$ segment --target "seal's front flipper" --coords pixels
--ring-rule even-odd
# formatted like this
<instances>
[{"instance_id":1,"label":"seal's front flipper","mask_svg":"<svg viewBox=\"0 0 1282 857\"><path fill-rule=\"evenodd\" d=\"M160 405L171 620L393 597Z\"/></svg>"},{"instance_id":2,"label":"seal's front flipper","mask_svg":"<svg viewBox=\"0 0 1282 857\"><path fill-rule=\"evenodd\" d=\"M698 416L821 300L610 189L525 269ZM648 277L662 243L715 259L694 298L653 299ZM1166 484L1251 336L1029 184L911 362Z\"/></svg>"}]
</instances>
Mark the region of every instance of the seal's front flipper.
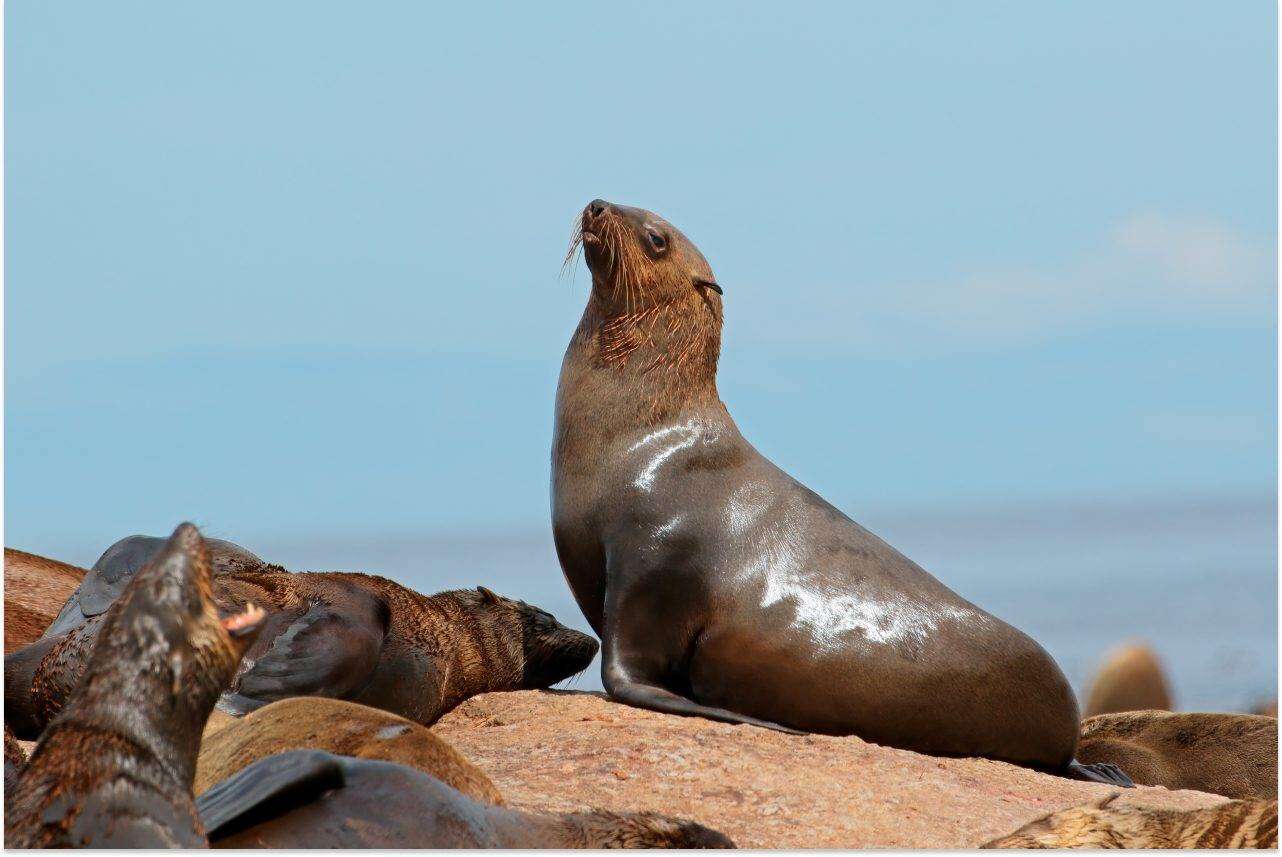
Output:
<instances>
[{"instance_id":1,"label":"seal's front flipper","mask_svg":"<svg viewBox=\"0 0 1282 857\"><path fill-rule=\"evenodd\" d=\"M261 759L211 787L196 799L197 809L210 841L215 841L311 802L325 791L342 787L345 783L342 758L326 752L314 750L295 750Z\"/></svg>"},{"instance_id":2,"label":"seal's front flipper","mask_svg":"<svg viewBox=\"0 0 1282 857\"><path fill-rule=\"evenodd\" d=\"M248 706L296 696L319 696L349 700L368 683L377 666L386 632L387 612L381 602L371 599L336 606L315 601L303 615L278 614L266 630L272 634L265 651L257 655L252 649L244 661L252 664L238 678L223 699L226 705L249 711Z\"/></svg>"},{"instance_id":3,"label":"seal's front flipper","mask_svg":"<svg viewBox=\"0 0 1282 857\"><path fill-rule=\"evenodd\" d=\"M607 675L604 680L605 687L611 698L623 703L650 710L678 715L702 717L721 722L750 725L796 735L804 735L809 733L769 721L762 720L721 708L703 705L673 693L659 686L621 678L613 678Z\"/></svg>"},{"instance_id":4,"label":"seal's front flipper","mask_svg":"<svg viewBox=\"0 0 1282 857\"><path fill-rule=\"evenodd\" d=\"M1081 780L1126 788L1134 788L1136 783L1118 767L1110 763L1103 763L1083 764L1074 760L1068 764L1066 771L1068 778Z\"/></svg>"}]
</instances>

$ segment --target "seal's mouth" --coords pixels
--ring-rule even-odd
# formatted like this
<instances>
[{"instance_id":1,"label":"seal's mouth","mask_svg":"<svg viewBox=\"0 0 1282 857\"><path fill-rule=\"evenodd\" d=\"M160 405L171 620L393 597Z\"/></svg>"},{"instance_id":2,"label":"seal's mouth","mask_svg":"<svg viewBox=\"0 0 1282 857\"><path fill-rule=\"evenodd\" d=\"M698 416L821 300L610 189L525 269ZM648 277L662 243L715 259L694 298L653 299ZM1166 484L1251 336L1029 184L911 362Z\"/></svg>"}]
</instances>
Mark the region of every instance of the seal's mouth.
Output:
<instances>
[{"instance_id":1,"label":"seal's mouth","mask_svg":"<svg viewBox=\"0 0 1282 857\"><path fill-rule=\"evenodd\" d=\"M252 603L248 603L243 611L223 618L220 621L222 626L231 637L235 638L243 636L253 631L266 617L266 612Z\"/></svg>"}]
</instances>

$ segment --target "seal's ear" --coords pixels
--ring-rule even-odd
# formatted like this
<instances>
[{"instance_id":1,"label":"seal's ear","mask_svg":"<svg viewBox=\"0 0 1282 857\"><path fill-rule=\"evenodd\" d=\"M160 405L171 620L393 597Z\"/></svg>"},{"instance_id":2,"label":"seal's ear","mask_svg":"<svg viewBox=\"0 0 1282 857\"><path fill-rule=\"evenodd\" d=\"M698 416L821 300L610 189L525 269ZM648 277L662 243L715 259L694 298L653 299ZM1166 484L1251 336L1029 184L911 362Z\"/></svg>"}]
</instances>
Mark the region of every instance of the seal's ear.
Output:
<instances>
[{"instance_id":1,"label":"seal's ear","mask_svg":"<svg viewBox=\"0 0 1282 857\"><path fill-rule=\"evenodd\" d=\"M720 295L724 294L722 289L715 281L703 278L695 278L694 282L695 286L710 289L714 291Z\"/></svg>"},{"instance_id":2,"label":"seal's ear","mask_svg":"<svg viewBox=\"0 0 1282 857\"><path fill-rule=\"evenodd\" d=\"M483 586L479 586L475 588L481 596L484 603L493 604L499 603L501 599L494 592Z\"/></svg>"}]
</instances>

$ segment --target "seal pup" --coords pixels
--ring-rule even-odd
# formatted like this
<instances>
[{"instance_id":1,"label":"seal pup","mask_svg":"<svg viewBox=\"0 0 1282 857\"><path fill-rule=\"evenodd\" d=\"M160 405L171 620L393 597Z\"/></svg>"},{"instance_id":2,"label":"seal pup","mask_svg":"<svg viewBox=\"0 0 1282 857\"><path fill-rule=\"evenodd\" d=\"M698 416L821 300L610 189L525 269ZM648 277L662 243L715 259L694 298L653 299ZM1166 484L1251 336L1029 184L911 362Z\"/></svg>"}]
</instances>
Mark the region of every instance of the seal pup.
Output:
<instances>
[{"instance_id":1,"label":"seal pup","mask_svg":"<svg viewBox=\"0 0 1282 857\"><path fill-rule=\"evenodd\" d=\"M86 573L84 569L41 556L10 548L4 548L4 652L8 653L39 639L56 616L56 606L66 601L80 584Z\"/></svg>"},{"instance_id":2,"label":"seal pup","mask_svg":"<svg viewBox=\"0 0 1282 857\"><path fill-rule=\"evenodd\" d=\"M599 811L558 815L526 812L478 803L423 772L390 762L351 758L313 750L297 750L262 759L205 792L197 802L213 846L221 848L716 848L734 847L726 836L696 823L649 813L615 813Z\"/></svg>"},{"instance_id":3,"label":"seal pup","mask_svg":"<svg viewBox=\"0 0 1282 857\"><path fill-rule=\"evenodd\" d=\"M296 696L319 696L350 700L394 713L428 726L468 697L484 692L545 688L585 669L595 655L598 643L589 636L565 627L539 607L498 595L484 587L425 596L380 576L341 572L293 573L281 570L227 571L212 578L216 604L233 613L254 602L270 614L218 709L237 717L273 701ZM59 709L78 680L103 618L100 614L59 636L49 637L5 657L6 720L20 738L33 737Z\"/></svg>"},{"instance_id":4,"label":"seal pup","mask_svg":"<svg viewBox=\"0 0 1282 857\"><path fill-rule=\"evenodd\" d=\"M87 573L83 573L83 580L69 597L64 597L65 603L52 622L48 623L42 637L48 637L60 635L104 613L125 588L134 575L165 547L167 540L161 537L134 535L120 540L108 547ZM212 573L216 575L230 571L256 570L271 567L247 549L228 541L217 539L204 539L209 554Z\"/></svg>"},{"instance_id":5,"label":"seal pup","mask_svg":"<svg viewBox=\"0 0 1282 857\"><path fill-rule=\"evenodd\" d=\"M395 762L427 773L470 798L488 804L503 804L502 796L487 775L427 728L388 712L346 701L313 697L294 697L269 704L211 733L207 730L198 755L194 789L197 795L260 759L295 749L316 749L344 756Z\"/></svg>"},{"instance_id":6,"label":"seal pup","mask_svg":"<svg viewBox=\"0 0 1282 857\"><path fill-rule=\"evenodd\" d=\"M15 787L13 800L5 815L5 847L175 848L204 846L206 842L191 792L201 729L221 690L225 687L264 616L260 609L222 618L211 599L208 555L196 527L185 523L177 528L166 547L133 581L107 613L83 682L75 689L63 711L43 733Z\"/></svg>"},{"instance_id":7,"label":"seal pup","mask_svg":"<svg viewBox=\"0 0 1282 857\"><path fill-rule=\"evenodd\" d=\"M1137 806L1113 806L1117 792L1079 807L1051 813L1024 826L1012 833L981 845L984 849L1081 848L1182 849L1277 848L1277 801L1232 801L1208 808L1189 810L1160 809Z\"/></svg>"},{"instance_id":8,"label":"seal pup","mask_svg":"<svg viewBox=\"0 0 1282 857\"><path fill-rule=\"evenodd\" d=\"M1174 713L1162 711L1137 711L1096 716L1083 721L1077 757L1084 763L1112 763L1122 768L1137 783L1174 789L1191 789L1237 798L1276 799L1278 795L1278 730L1276 717L1223 713Z\"/></svg>"},{"instance_id":9,"label":"seal pup","mask_svg":"<svg viewBox=\"0 0 1282 857\"><path fill-rule=\"evenodd\" d=\"M552 458L552 524L559 561L580 608L603 642L603 687L618 701L658 711L775 728L844 735L925 753L980 756L1127 785L1117 772L1085 770L1072 761L1078 735L1078 707L1068 681L1049 655L1031 638L970 603L766 459L742 436L716 391L724 293L702 253L675 226L652 212L596 200L585 207L567 262L581 245L593 280L587 306L566 350L558 386Z\"/></svg>"},{"instance_id":10,"label":"seal pup","mask_svg":"<svg viewBox=\"0 0 1282 857\"><path fill-rule=\"evenodd\" d=\"M1174 706L1162 664L1151 647L1141 642L1131 642L1118 646L1108 653L1091 685L1084 711L1084 717L1117 712L1147 710L1171 710Z\"/></svg>"}]
</instances>

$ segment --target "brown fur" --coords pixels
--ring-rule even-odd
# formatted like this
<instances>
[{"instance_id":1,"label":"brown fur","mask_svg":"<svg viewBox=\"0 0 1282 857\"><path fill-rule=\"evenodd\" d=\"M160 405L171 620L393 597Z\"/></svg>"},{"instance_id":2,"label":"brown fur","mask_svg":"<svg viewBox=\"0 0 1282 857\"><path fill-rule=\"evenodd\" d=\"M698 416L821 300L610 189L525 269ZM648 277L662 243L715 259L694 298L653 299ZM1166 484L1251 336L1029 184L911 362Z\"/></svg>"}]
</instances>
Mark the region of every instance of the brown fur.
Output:
<instances>
[{"instance_id":1,"label":"brown fur","mask_svg":"<svg viewBox=\"0 0 1282 857\"><path fill-rule=\"evenodd\" d=\"M1110 805L1118 795L1114 793L1098 801L1047 815L1024 826L1013 833L988 842L982 848L1215 848L1277 848L1277 801L1232 801L1206 809L1176 810Z\"/></svg>"},{"instance_id":2,"label":"brown fur","mask_svg":"<svg viewBox=\"0 0 1282 857\"><path fill-rule=\"evenodd\" d=\"M1084 710L1084 717L1117 712L1147 710L1172 710L1172 696L1161 664L1151 647L1141 643L1127 643L1110 651L1092 684Z\"/></svg>"},{"instance_id":3,"label":"brown fur","mask_svg":"<svg viewBox=\"0 0 1282 857\"><path fill-rule=\"evenodd\" d=\"M1136 783L1176 789L1194 789L1236 798L1277 799L1278 733L1276 718L1255 715L1206 713L1176 713L1157 711L1140 711L1096 716L1083 721L1078 753L1079 760L1088 763L1109 762L1123 769Z\"/></svg>"},{"instance_id":4,"label":"brown fur","mask_svg":"<svg viewBox=\"0 0 1282 857\"><path fill-rule=\"evenodd\" d=\"M205 720L253 637L251 632L233 639L224 628L211 598L209 556L196 528L186 523L177 529L163 552L136 577L107 612L84 674L60 714L45 730L18 781L5 818L5 847L193 847L204 844L204 833L191 793L198 745Z\"/></svg>"},{"instance_id":5,"label":"brown fur","mask_svg":"<svg viewBox=\"0 0 1282 857\"><path fill-rule=\"evenodd\" d=\"M503 804L502 796L487 776L427 728L390 713L346 701L299 696L273 703L206 735L198 759L194 790L198 794L259 759L289 750L318 749L345 756L395 762L426 772L475 800L489 804Z\"/></svg>"},{"instance_id":6,"label":"brown fur","mask_svg":"<svg viewBox=\"0 0 1282 857\"><path fill-rule=\"evenodd\" d=\"M4 729L4 786L6 795L11 795L19 775L27 760L27 753L15 737L7 725Z\"/></svg>"},{"instance_id":7,"label":"brown fur","mask_svg":"<svg viewBox=\"0 0 1282 857\"><path fill-rule=\"evenodd\" d=\"M84 569L11 548L4 549L4 653L8 653L37 640L57 615L58 611L79 585L86 573Z\"/></svg>"}]
</instances>

